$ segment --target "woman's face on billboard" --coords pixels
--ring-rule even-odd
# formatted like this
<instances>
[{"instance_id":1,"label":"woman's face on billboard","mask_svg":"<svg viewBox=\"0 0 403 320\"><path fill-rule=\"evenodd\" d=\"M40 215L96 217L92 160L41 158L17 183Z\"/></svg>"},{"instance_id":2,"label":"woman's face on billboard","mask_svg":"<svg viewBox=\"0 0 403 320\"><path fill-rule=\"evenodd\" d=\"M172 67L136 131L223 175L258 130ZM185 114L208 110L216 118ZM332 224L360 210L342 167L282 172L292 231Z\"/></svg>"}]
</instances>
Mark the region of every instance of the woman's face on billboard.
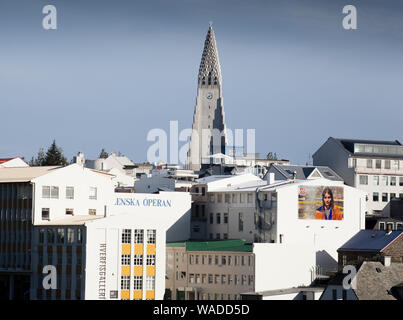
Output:
<instances>
[{"instance_id":1,"label":"woman's face on billboard","mask_svg":"<svg viewBox=\"0 0 403 320\"><path fill-rule=\"evenodd\" d=\"M326 208L328 209L330 207L331 201L332 199L330 194L329 193L325 193L324 197L323 198L323 202Z\"/></svg>"}]
</instances>

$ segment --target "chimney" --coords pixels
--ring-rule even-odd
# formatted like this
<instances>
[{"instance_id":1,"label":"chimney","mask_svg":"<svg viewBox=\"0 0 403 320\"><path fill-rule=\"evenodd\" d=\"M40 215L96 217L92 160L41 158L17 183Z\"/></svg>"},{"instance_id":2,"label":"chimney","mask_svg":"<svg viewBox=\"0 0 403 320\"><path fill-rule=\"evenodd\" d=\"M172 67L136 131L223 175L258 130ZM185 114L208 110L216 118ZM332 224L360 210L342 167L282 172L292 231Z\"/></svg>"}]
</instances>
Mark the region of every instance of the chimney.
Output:
<instances>
[{"instance_id":1,"label":"chimney","mask_svg":"<svg viewBox=\"0 0 403 320\"><path fill-rule=\"evenodd\" d=\"M273 184L275 181L275 173L269 173L269 182L268 180L269 185Z\"/></svg>"},{"instance_id":2,"label":"chimney","mask_svg":"<svg viewBox=\"0 0 403 320\"><path fill-rule=\"evenodd\" d=\"M83 153L82 152L78 152L77 156L74 157L74 162L84 167L85 163L85 158Z\"/></svg>"},{"instance_id":3,"label":"chimney","mask_svg":"<svg viewBox=\"0 0 403 320\"><path fill-rule=\"evenodd\" d=\"M297 172L295 171L293 171L293 180L297 179L296 178Z\"/></svg>"},{"instance_id":4,"label":"chimney","mask_svg":"<svg viewBox=\"0 0 403 320\"><path fill-rule=\"evenodd\" d=\"M384 256L382 260L383 260L383 263L385 267L390 267L391 263L391 256Z\"/></svg>"}]
</instances>

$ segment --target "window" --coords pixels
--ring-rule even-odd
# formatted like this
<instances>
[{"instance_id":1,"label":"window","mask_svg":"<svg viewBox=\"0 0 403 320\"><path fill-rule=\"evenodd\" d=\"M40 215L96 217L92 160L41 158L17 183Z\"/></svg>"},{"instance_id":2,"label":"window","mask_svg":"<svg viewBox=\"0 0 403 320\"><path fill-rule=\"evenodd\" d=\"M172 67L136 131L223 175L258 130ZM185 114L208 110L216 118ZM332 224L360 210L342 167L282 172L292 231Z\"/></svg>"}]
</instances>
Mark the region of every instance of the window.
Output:
<instances>
[{"instance_id":1,"label":"window","mask_svg":"<svg viewBox=\"0 0 403 320\"><path fill-rule=\"evenodd\" d=\"M215 195L213 194L211 194L209 195L210 203L214 203L215 199Z\"/></svg>"},{"instance_id":2,"label":"window","mask_svg":"<svg viewBox=\"0 0 403 320\"><path fill-rule=\"evenodd\" d=\"M240 203L244 203L245 201L245 194L241 193L240 194Z\"/></svg>"},{"instance_id":3,"label":"window","mask_svg":"<svg viewBox=\"0 0 403 320\"><path fill-rule=\"evenodd\" d=\"M372 160L371 159L367 159L367 168L372 168L373 167Z\"/></svg>"},{"instance_id":4,"label":"window","mask_svg":"<svg viewBox=\"0 0 403 320\"><path fill-rule=\"evenodd\" d=\"M134 257L134 265L143 265L143 255L141 254L135 254Z\"/></svg>"},{"instance_id":5,"label":"window","mask_svg":"<svg viewBox=\"0 0 403 320\"><path fill-rule=\"evenodd\" d=\"M237 194L233 193L232 196L232 201L231 199L232 203L236 203L237 201Z\"/></svg>"},{"instance_id":6,"label":"window","mask_svg":"<svg viewBox=\"0 0 403 320\"><path fill-rule=\"evenodd\" d=\"M219 224L221 223L221 215L222 214L218 213L216 215L216 223Z\"/></svg>"},{"instance_id":7,"label":"window","mask_svg":"<svg viewBox=\"0 0 403 320\"><path fill-rule=\"evenodd\" d=\"M124 290L129 290L130 288L130 276L121 276L121 289Z\"/></svg>"},{"instance_id":8,"label":"window","mask_svg":"<svg viewBox=\"0 0 403 320\"><path fill-rule=\"evenodd\" d=\"M244 256L241 256L241 265L244 266L245 265L245 261Z\"/></svg>"},{"instance_id":9,"label":"window","mask_svg":"<svg viewBox=\"0 0 403 320\"><path fill-rule=\"evenodd\" d=\"M59 197L59 187L52 186L51 189L51 198L54 199L58 199Z\"/></svg>"},{"instance_id":10,"label":"window","mask_svg":"<svg viewBox=\"0 0 403 320\"><path fill-rule=\"evenodd\" d=\"M89 190L89 199L94 200L98 199L97 198L97 188L95 187L90 187Z\"/></svg>"},{"instance_id":11,"label":"window","mask_svg":"<svg viewBox=\"0 0 403 320\"><path fill-rule=\"evenodd\" d=\"M393 169L399 169L399 160L393 160Z\"/></svg>"},{"instance_id":12,"label":"window","mask_svg":"<svg viewBox=\"0 0 403 320\"><path fill-rule=\"evenodd\" d=\"M373 176L373 184L377 186L378 184L379 186L379 176Z\"/></svg>"},{"instance_id":13,"label":"window","mask_svg":"<svg viewBox=\"0 0 403 320\"><path fill-rule=\"evenodd\" d=\"M213 283L213 275L212 274L208 274L208 283L211 284Z\"/></svg>"},{"instance_id":14,"label":"window","mask_svg":"<svg viewBox=\"0 0 403 320\"><path fill-rule=\"evenodd\" d=\"M223 239L227 240L228 238L228 234L226 233L223 234Z\"/></svg>"},{"instance_id":15,"label":"window","mask_svg":"<svg viewBox=\"0 0 403 320\"><path fill-rule=\"evenodd\" d=\"M80 229L77 229L77 241L78 243L82 243L83 237L82 233L82 229L78 228Z\"/></svg>"},{"instance_id":16,"label":"window","mask_svg":"<svg viewBox=\"0 0 403 320\"><path fill-rule=\"evenodd\" d=\"M394 223L392 222L387 222L386 225L386 230L389 231L390 229L390 231L394 229Z\"/></svg>"},{"instance_id":17,"label":"window","mask_svg":"<svg viewBox=\"0 0 403 320\"><path fill-rule=\"evenodd\" d=\"M195 258L195 264L199 264L199 255L196 255Z\"/></svg>"},{"instance_id":18,"label":"window","mask_svg":"<svg viewBox=\"0 0 403 320\"><path fill-rule=\"evenodd\" d=\"M379 222L379 230L385 230L385 222Z\"/></svg>"},{"instance_id":19,"label":"window","mask_svg":"<svg viewBox=\"0 0 403 320\"><path fill-rule=\"evenodd\" d=\"M224 255L220 258L222 258L221 264L224 265L226 265L226 256Z\"/></svg>"},{"instance_id":20,"label":"window","mask_svg":"<svg viewBox=\"0 0 403 320\"><path fill-rule=\"evenodd\" d=\"M155 276L147 276L146 279L146 290L155 290Z\"/></svg>"},{"instance_id":21,"label":"window","mask_svg":"<svg viewBox=\"0 0 403 320\"><path fill-rule=\"evenodd\" d=\"M210 224L213 224L214 220L213 213L210 213Z\"/></svg>"},{"instance_id":22,"label":"window","mask_svg":"<svg viewBox=\"0 0 403 320\"><path fill-rule=\"evenodd\" d=\"M124 229L122 232L122 243L131 243L131 230L129 229Z\"/></svg>"},{"instance_id":23,"label":"window","mask_svg":"<svg viewBox=\"0 0 403 320\"><path fill-rule=\"evenodd\" d=\"M382 202L387 202L388 200L388 194L386 193L382 193Z\"/></svg>"},{"instance_id":24,"label":"window","mask_svg":"<svg viewBox=\"0 0 403 320\"><path fill-rule=\"evenodd\" d=\"M74 229L72 228L67 228L67 243L72 244L70 243L74 243Z\"/></svg>"},{"instance_id":25,"label":"window","mask_svg":"<svg viewBox=\"0 0 403 320\"><path fill-rule=\"evenodd\" d=\"M189 283L194 283L194 274L189 274Z\"/></svg>"},{"instance_id":26,"label":"window","mask_svg":"<svg viewBox=\"0 0 403 320\"><path fill-rule=\"evenodd\" d=\"M202 283L205 284L206 282L207 275L206 274L202 274Z\"/></svg>"},{"instance_id":27,"label":"window","mask_svg":"<svg viewBox=\"0 0 403 320\"><path fill-rule=\"evenodd\" d=\"M210 254L208 257L208 264L211 265L212 263L212 257Z\"/></svg>"},{"instance_id":28,"label":"window","mask_svg":"<svg viewBox=\"0 0 403 320\"><path fill-rule=\"evenodd\" d=\"M396 186L396 177L392 176L391 178L390 176L390 186Z\"/></svg>"},{"instance_id":29,"label":"window","mask_svg":"<svg viewBox=\"0 0 403 320\"><path fill-rule=\"evenodd\" d=\"M147 230L147 243L150 244L155 244L156 242L156 230L152 229L153 230Z\"/></svg>"},{"instance_id":30,"label":"window","mask_svg":"<svg viewBox=\"0 0 403 320\"><path fill-rule=\"evenodd\" d=\"M216 233L216 240L220 240L220 233Z\"/></svg>"},{"instance_id":31,"label":"window","mask_svg":"<svg viewBox=\"0 0 403 320\"><path fill-rule=\"evenodd\" d=\"M57 243L62 243L60 244L64 243L64 228L58 228L57 231Z\"/></svg>"},{"instance_id":32,"label":"window","mask_svg":"<svg viewBox=\"0 0 403 320\"><path fill-rule=\"evenodd\" d=\"M403 230L403 223L397 222L396 223L396 230Z\"/></svg>"},{"instance_id":33,"label":"window","mask_svg":"<svg viewBox=\"0 0 403 320\"><path fill-rule=\"evenodd\" d=\"M74 215L74 210L70 208L66 209L66 215Z\"/></svg>"},{"instance_id":34,"label":"window","mask_svg":"<svg viewBox=\"0 0 403 320\"><path fill-rule=\"evenodd\" d=\"M227 279L226 276L227 275L222 275L221 278L221 284L226 284Z\"/></svg>"},{"instance_id":35,"label":"window","mask_svg":"<svg viewBox=\"0 0 403 320\"><path fill-rule=\"evenodd\" d=\"M225 203L230 203L230 194L225 194Z\"/></svg>"},{"instance_id":36,"label":"window","mask_svg":"<svg viewBox=\"0 0 403 320\"><path fill-rule=\"evenodd\" d=\"M218 265L219 263L219 259L217 255L215 255L215 265Z\"/></svg>"},{"instance_id":37,"label":"window","mask_svg":"<svg viewBox=\"0 0 403 320\"><path fill-rule=\"evenodd\" d=\"M390 169L391 167L391 161L389 160L385 160L385 169Z\"/></svg>"},{"instance_id":38,"label":"window","mask_svg":"<svg viewBox=\"0 0 403 320\"><path fill-rule=\"evenodd\" d=\"M395 197L396 199L396 194L394 193L390 193L390 200L394 199Z\"/></svg>"},{"instance_id":39,"label":"window","mask_svg":"<svg viewBox=\"0 0 403 320\"><path fill-rule=\"evenodd\" d=\"M46 199L50 198L50 186L42 186L42 198L48 198Z\"/></svg>"},{"instance_id":40,"label":"window","mask_svg":"<svg viewBox=\"0 0 403 320\"><path fill-rule=\"evenodd\" d=\"M48 208L42 208L42 220L50 220L50 209Z\"/></svg>"},{"instance_id":41,"label":"window","mask_svg":"<svg viewBox=\"0 0 403 320\"><path fill-rule=\"evenodd\" d=\"M381 167L381 161L382 160L379 159L375 160L375 167L378 169L382 168Z\"/></svg>"},{"instance_id":42,"label":"window","mask_svg":"<svg viewBox=\"0 0 403 320\"><path fill-rule=\"evenodd\" d=\"M146 258L146 265L155 265L155 255L147 255Z\"/></svg>"},{"instance_id":43,"label":"window","mask_svg":"<svg viewBox=\"0 0 403 320\"><path fill-rule=\"evenodd\" d=\"M368 176L362 175L360 175L359 178L359 183L362 185L368 185Z\"/></svg>"},{"instance_id":44,"label":"window","mask_svg":"<svg viewBox=\"0 0 403 320\"><path fill-rule=\"evenodd\" d=\"M403 186L403 177L399 177L399 186Z\"/></svg>"},{"instance_id":45,"label":"window","mask_svg":"<svg viewBox=\"0 0 403 320\"><path fill-rule=\"evenodd\" d=\"M74 199L74 187L66 187L66 199Z\"/></svg>"},{"instance_id":46,"label":"window","mask_svg":"<svg viewBox=\"0 0 403 320\"><path fill-rule=\"evenodd\" d=\"M89 209L89 215L96 215L96 209Z\"/></svg>"},{"instance_id":47,"label":"window","mask_svg":"<svg viewBox=\"0 0 403 320\"><path fill-rule=\"evenodd\" d=\"M243 213L239 213L238 225L238 229L241 233L243 230Z\"/></svg>"},{"instance_id":48,"label":"window","mask_svg":"<svg viewBox=\"0 0 403 320\"><path fill-rule=\"evenodd\" d=\"M55 239L54 232L54 230L50 228L48 228L47 231L47 242L50 243L54 243Z\"/></svg>"},{"instance_id":49,"label":"window","mask_svg":"<svg viewBox=\"0 0 403 320\"><path fill-rule=\"evenodd\" d=\"M131 256L128 254L125 254L121 255L121 265L130 265Z\"/></svg>"},{"instance_id":50,"label":"window","mask_svg":"<svg viewBox=\"0 0 403 320\"><path fill-rule=\"evenodd\" d=\"M217 201L218 203L222 203L222 194L217 194Z\"/></svg>"},{"instance_id":51,"label":"window","mask_svg":"<svg viewBox=\"0 0 403 320\"><path fill-rule=\"evenodd\" d=\"M218 284L219 282L220 276L216 274L214 278L214 284Z\"/></svg>"},{"instance_id":52,"label":"window","mask_svg":"<svg viewBox=\"0 0 403 320\"><path fill-rule=\"evenodd\" d=\"M134 290L142 290L142 276L134 276L133 283Z\"/></svg>"},{"instance_id":53,"label":"window","mask_svg":"<svg viewBox=\"0 0 403 320\"><path fill-rule=\"evenodd\" d=\"M231 285L232 283L232 277L229 273L227 279L228 277L228 285Z\"/></svg>"},{"instance_id":54,"label":"window","mask_svg":"<svg viewBox=\"0 0 403 320\"><path fill-rule=\"evenodd\" d=\"M206 192L206 188L204 187L200 188L202 189L202 196L204 196Z\"/></svg>"},{"instance_id":55,"label":"window","mask_svg":"<svg viewBox=\"0 0 403 320\"><path fill-rule=\"evenodd\" d=\"M228 256L228 266L232 265L231 264L232 256Z\"/></svg>"},{"instance_id":56,"label":"window","mask_svg":"<svg viewBox=\"0 0 403 320\"><path fill-rule=\"evenodd\" d=\"M347 290L343 289L342 294L342 295L343 298L341 299L346 300L347 300Z\"/></svg>"},{"instance_id":57,"label":"window","mask_svg":"<svg viewBox=\"0 0 403 320\"><path fill-rule=\"evenodd\" d=\"M247 201L248 203L252 203L253 201L253 194L251 193L250 192L247 196Z\"/></svg>"},{"instance_id":58,"label":"window","mask_svg":"<svg viewBox=\"0 0 403 320\"><path fill-rule=\"evenodd\" d=\"M382 176L382 184L383 186L387 186L388 184L388 176Z\"/></svg>"},{"instance_id":59,"label":"window","mask_svg":"<svg viewBox=\"0 0 403 320\"><path fill-rule=\"evenodd\" d=\"M228 213L224 213L223 223L226 224L228 223Z\"/></svg>"},{"instance_id":60,"label":"window","mask_svg":"<svg viewBox=\"0 0 403 320\"><path fill-rule=\"evenodd\" d=\"M44 243L44 236L45 232L44 228L40 228L39 231L39 243Z\"/></svg>"},{"instance_id":61,"label":"window","mask_svg":"<svg viewBox=\"0 0 403 320\"><path fill-rule=\"evenodd\" d=\"M144 241L144 230L139 229L135 229L134 232L134 243L137 244L142 244Z\"/></svg>"}]
</instances>

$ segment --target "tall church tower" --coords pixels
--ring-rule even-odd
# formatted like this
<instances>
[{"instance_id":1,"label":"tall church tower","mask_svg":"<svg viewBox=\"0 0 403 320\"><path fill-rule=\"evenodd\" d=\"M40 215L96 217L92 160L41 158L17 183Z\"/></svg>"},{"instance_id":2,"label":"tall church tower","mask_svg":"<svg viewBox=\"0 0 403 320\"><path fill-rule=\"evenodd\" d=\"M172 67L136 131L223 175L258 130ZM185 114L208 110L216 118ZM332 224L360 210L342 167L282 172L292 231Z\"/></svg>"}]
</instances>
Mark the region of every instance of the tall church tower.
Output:
<instances>
[{"instance_id":1,"label":"tall church tower","mask_svg":"<svg viewBox=\"0 0 403 320\"><path fill-rule=\"evenodd\" d=\"M198 87L196 101L196 105L194 113L192 131L188 156L187 168L197 171L201 168L202 158L216 153L225 153L226 136L222 93L222 80L217 48L214 32L210 23L204 46L198 77Z\"/></svg>"}]
</instances>

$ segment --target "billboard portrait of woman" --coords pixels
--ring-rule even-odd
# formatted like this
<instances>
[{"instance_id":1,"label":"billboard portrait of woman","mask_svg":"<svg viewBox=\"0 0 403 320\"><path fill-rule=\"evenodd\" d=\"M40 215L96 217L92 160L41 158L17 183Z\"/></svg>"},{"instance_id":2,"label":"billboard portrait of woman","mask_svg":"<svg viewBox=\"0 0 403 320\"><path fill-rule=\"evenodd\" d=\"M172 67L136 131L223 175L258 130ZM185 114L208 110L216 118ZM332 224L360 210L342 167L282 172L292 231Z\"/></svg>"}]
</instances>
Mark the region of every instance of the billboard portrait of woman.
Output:
<instances>
[{"instance_id":1,"label":"billboard portrait of woman","mask_svg":"<svg viewBox=\"0 0 403 320\"><path fill-rule=\"evenodd\" d=\"M322 193L322 206L316 209L315 219L328 220L342 220L343 218L343 214L341 210L334 204L334 199L332 190L328 187L325 187Z\"/></svg>"}]
</instances>

